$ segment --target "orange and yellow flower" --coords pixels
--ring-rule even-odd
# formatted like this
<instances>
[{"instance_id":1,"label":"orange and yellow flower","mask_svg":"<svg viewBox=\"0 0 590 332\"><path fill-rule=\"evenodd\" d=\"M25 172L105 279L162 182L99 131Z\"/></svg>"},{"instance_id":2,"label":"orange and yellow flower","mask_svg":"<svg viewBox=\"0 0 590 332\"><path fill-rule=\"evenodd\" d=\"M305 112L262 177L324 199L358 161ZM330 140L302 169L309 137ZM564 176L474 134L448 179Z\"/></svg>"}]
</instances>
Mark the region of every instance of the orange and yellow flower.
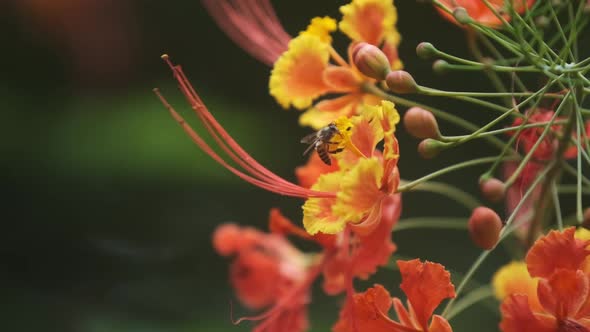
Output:
<instances>
[{"instance_id":1,"label":"orange and yellow flower","mask_svg":"<svg viewBox=\"0 0 590 332\"><path fill-rule=\"evenodd\" d=\"M450 274L439 264L415 259L408 261L397 261L402 277L401 289L407 295L407 309L398 298L392 298L387 290L382 286L377 284L363 293L355 294L344 306L340 313L340 318L333 328L334 332L368 331L375 332L407 331L442 332L451 332L452 329L447 320L438 315L433 315L434 310L444 299L455 297L455 290L450 278ZM392 305L397 315L399 322L389 318L388 313Z\"/></svg>"},{"instance_id":2,"label":"orange and yellow flower","mask_svg":"<svg viewBox=\"0 0 590 332\"><path fill-rule=\"evenodd\" d=\"M393 104L384 100L380 106L365 106L360 115L350 118L345 128L351 128L348 145L352 146L336 156L340 169L334 172L320 176L316 184L312 186L310 190L333 193L333 197L321 197L309 198L303 206L304 214L303 222L306 229L311 235L319 232L331 234L341 232L347 224L352 224L353 229L358 232L369 233L377 227L381 216L384 199L395 194L399 181L399 173L397 167L399 149L394 133L396 125L399 121L399 115L395 109ZM376 145L383 140L384 148L383 152L376 150Z\"/></svg>"},{"instance_id":3,"label":"orange and yellow flower","mask_svg":"<svg viewBox=\"0 0 590 332\"><path fill-rule=\"evenodd\" d=\"M574 226L562 231L553 231L536 241L529 251L526 257L526 265L530 278L521 277L519 282L513 282L513 287L504 287L504 291L510 289L511 294L504 298L501 308L503 318L500 324L501 330L505 332L528 332L538 331L542 332L583 331L590 331L590 274L588 270L590 240L576 238ZM536 283L536 294L531 291Z\"/></svg>"},{"instance_id":4,"label":"orange and yellow flower","mask_svg":"<svg viewBox=\"0 0 590 332\"><path fill-rule=\"evenodd\" d=\"M350 4L340 7L343 17L338 26L352 41L348 51L348 63L332 48L330 33L337 29L336 21L328 17L317 17L313 19L307 29L290 41L287 51L283 53L275 63L269 81L269 92L283 108L293 107L302 110L308 110L300 116L300 124L319 129L341 116L350 116L358 113L362 105L377 105L380 100L374 96L363 91L362 84L374 84L375 80L365 76L359 72L352 62L351 55L353 46L359 42L366 42L382 48L395 71L402 68L397 52L400 36L395 26L398 17L392 0L353 0ZM338 96L317 101L320 97L324 97L329 94Z\"/></svg>"}]
</instances>

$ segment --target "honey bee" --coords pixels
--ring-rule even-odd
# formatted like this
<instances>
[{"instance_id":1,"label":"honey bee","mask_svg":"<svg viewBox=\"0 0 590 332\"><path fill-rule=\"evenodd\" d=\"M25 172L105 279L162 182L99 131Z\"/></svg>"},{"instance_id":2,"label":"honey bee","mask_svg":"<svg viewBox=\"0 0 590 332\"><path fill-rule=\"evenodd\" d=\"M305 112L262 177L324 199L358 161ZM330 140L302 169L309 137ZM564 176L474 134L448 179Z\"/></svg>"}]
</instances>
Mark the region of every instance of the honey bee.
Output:
<instances>
[{"instance_id":1,"label":"honey bee","mask_svg":"<svg viewBox=\"0 0 590 332\"><path fill-rule=\"evenodd\" d=\"M338 142L334 142L330 141L337 135L342 136L340 132L335 123L330 123L329 125L323 128L316 132L302 138L301 143L309 144L309 147L304 151L303 155L305 155L311 151L312 149L316 150L321 160L327 165L331 165L331 158L329 154L339 153L339 152L343 151L343 148L338 148ZM330 149L335 145L337 147L334 149ZM348 127L347 130L351 130Z\"/></svg>"}]
</instances>

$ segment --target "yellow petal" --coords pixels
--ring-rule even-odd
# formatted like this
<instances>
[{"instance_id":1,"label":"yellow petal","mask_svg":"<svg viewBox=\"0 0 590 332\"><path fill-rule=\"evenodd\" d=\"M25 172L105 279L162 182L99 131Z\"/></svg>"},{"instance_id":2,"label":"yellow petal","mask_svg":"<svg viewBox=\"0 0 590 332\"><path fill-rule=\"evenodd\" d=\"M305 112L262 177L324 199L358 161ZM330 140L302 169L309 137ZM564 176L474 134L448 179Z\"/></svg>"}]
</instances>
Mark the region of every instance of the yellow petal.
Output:
<instances>
[{"instance_id":1,"label":"yellow petal","mask_svg":"<svg viewBox=\"0 0 590 332\"><path fill-rule=\"evenodd\" d=\"M356 165L347 172L345 176L341 179L340 187L335 204L332 209L334 214L347 222L355 224L361 222L363 218L367 216L372 209L379 204L381 200L385 195L380 189L380 184L383 173L383 169L380 161L375 156L374 158L360 159Z\"/></svg>"},{"instance_id":2,"label":"yellow petal","mask_svg":"<svg viewBox=\"0 0 590 332\"><path fill-rule=\"evenodd\" d=\"M270 76L269 85L270 93L282 107L289 108L292 104L295 108L302 109L310 107L314 99L325 93L329 90L323 79L323 71L327 68L330 56L329 51L330 46L322 41L316 36L309 34L304 34L293 39L289 44L288 50L283 53L275 63Z\"/></svg>"},{"instance_id":3,"label":"yellow petal","mask_svg":"<svg viewBox=\"0 0 590 332\"><path fill-rule=\"evenodd\" d=\"M313 235L319 232L327 234L335 234L341 232L344 228L346 224L345 220L333 214L332 208L336 202L337 198L308 198L303 206L303 223L304 227L309 234ZM340 171L321 175L316 184L310 188L313 190L328 192L338 192L344 173Z\"/></svg>"},{"instance_id":4,"label":"yellow petal","mask_svg":"<svg viewBox=\"0 0 590 332\"><path fill-rule=\"evenodd\" d=\"M336 30L337 26L336 21L332 18L327 16L325 17L314 17L311 21L306 30L301 32L300 35L313 35L319 38L323 42L331 44L332 40L330 33Z\"/></svg>"},{"instance_id":5,"label":"yellow petal","mask_svg":"<svg viewBox=\"0 0 590 332\"><path fill-rule=\"evenodd\" d=\"M384 131L384 149L383 153L384 161L387 162L399 158L398 152L397 141L394 134L396 125L400 122L400 117L393 103L388 101L382 101L381 107L382 115L382 127Z\"/></svg>"},{"instance_id":6,"label":"yellow petal","mask_svg":"<svg viewBox=\"0 0 590 332\"><path fill-rule=\"evenodd\" d=\"M577 229L574 236L575 236L575 238L582 240L590 240L590 230L589 230L582 227Z\"/></svg>"},{"instance_id":7,"label":"yellow petal","mask_svg":"<svg viewBox=\"0 0 590 332\"><path fill-rule=\"evenodd\" d=\"M340 12L344 15L339 24L339 29L354 41L362 41L379 46L385 38L399 42L399 34L395 26L397 19L397 10L393 4L393 0L353 0L350 4L340 7Z\"/></svg>"}]
</instances>

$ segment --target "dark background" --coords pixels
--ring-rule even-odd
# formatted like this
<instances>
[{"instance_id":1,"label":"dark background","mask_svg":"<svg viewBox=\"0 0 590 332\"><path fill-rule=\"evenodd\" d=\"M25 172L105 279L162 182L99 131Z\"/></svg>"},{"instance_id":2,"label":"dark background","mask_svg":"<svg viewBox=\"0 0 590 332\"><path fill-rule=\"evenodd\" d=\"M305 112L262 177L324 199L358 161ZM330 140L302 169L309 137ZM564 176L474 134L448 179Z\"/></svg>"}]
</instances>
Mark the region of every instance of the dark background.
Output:
<instances>
[{"instance_id":1,"label":"dark background","mask_svg":"<svg viewBox=\"0 0 590 332\"><path fill-rule=\"evenodd\" d=\"M0 302L0 329L6 331L248 331L248 322L235 328L230 324L229 303L233 296L227 281L228 261L214 254L209 238L216 225L228 220L265 229L269 208L279 207L295 221L301 220L300 201L267 193L243 182L216 164L191 143L150 91L157 86L189 118L190 113L160 56L164 51L181 64L214 115L249 152L275 172L293 180L293 168L303 163L299 139L311 130L297 127L297 110L283 111L268 94L267 83L270 69L240 50L216 26L197 1L5 0L0 3L1 74L0 79L0 164L2 183ZM435 76L430 70L431 63L417 58L414 50L419 41L430 41L442 49L467 57L463 31L439 17L430 6L406 0L398 0L399 29L403 37L399 52L407 68L421 84L455 90L476 90L488 88L481 73ZM409 230L394 235L400 257L429 259L444 264L451 270L465 272L480 252L469 242L465 231ZM401 145L400 171L403 179L414 179L458 160L492 155L497 152L481 141L446 153L443 158L424 161L415 152L418 141L408 136L400 126L398 134ZM329 15L339 18L338 7L345 1L274 1L279 16L290 34L303 30L312 16ZM451 216L467 218L471 212L444 197L431 194L406 193L402 218L421 216ZM310 311L314 331L327 330L336 319L340 298L327 298L317 289ZM477 306L452 320L455 330L496 330L498 313ZM491 115L471 106L437 99L437 105L473 121L482 121ZM477 196L477 178L484 168L475 168L443 177ZM482 283L488 282L493 269L508 259L501 247L476 277ZM399 272L385 269L371 281L379 281L399 296ZM460 129L441 124L446 135L464 133ZM337 46L344 51L343 37ZM237 316L247 311L236 308Z\"/></svg>"}]
</instances>

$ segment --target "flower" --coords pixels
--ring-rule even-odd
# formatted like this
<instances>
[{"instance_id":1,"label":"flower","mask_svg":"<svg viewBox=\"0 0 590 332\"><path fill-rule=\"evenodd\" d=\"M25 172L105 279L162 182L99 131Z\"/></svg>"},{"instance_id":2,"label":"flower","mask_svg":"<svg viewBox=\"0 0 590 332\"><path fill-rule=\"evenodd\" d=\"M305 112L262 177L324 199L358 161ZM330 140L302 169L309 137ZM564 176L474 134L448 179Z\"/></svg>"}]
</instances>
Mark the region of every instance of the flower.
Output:
<instances>
[{"instance_id":1,"label":"flower","mask_svg":"<svg viewBox=\"0 0 590 332\"><path fill-rule=\"evenodd\" d=\"M398 57L397 50L400 38L395 26L397 19L396 10L391 0L353 0L350 4L340 7L343 17L337 27L353 40L348 49L348 61L344 60L332 47L330 34L336 27L336 21L328 17L315 17L308 27L289 43L288 48L274 64L269 81L269 92L283 108L293 107L302 110L308 110L300 116L299 123L318 129L340 117L357 114L363 105L376 105L381 101L375 96L365 92L362 87L365 84L374 84L376 80L362 74L353 63L352 50L360 42L370 43L381 48L393 70L401 69L402 65ZM321 97L327 97L318 102Z\"/></svg>"},{"instance_id":2,"label":"flower","mask_svg":"<svg viewBox=\"0 0 590 332\"><path fill-rule=\"evenodd\" d=\"M455 297L455 289L450 280L450 274L439 264L415 259L408 261L397 261L402 277L401 289L407 295L407 310L398 298L392 298L384 287L377 284L362 293L354 294L350 300L346 302L340 313L339 321L333 327L334 332L368 331L375 332L408 331L449 332L453 330L447 321L439 315L433 315L434 310L444 299ZM400 322L395 321L387 316L392 304Z\"/></svg>"},{"instance_id":3,"label":"flower","mask_svg":"<svg viewBox=\"0 0 590 332\"><path fill-rule=\"evenodd\" d=\"M527 269L526 263L523 261L513 261L500 268L493 276L492 283L496 298L501 301L513 294L518 293L526 294L528 296L529 304L532 308L538 309L542 309L537 297L537 292L538 278L531 277Z\"/></svg>"},{"instance_id":4,"label":"flower","mask_svg":"<svg viewBox=\"0 0 590 332\"><path fill-rule=\"evenodd\" d=\"M577 239L574 235L576 230L573 226L563 231L553 231L536 241L527 254L526 263L529 275L538 279L537 294L540 307L536 306L529 298L527 287L531 287L524 284L524 290L514 291L510 296L506 297L501 306L502 318L500 325L501 330L505 332L528 331L555 332L568 331L590 331L590 274L586 269L590 252L588 248L590 240Z\"/></svg>"},{"instance_id":5,"label":"flower","mask_svg":"<svg viewBox=\"0 0 590 332\"><path fill-rule=\"evenodd\" d=\"M510 0L510 4L507 0L490 0L489 2L494 11L490 10L490 9L483 0L439 0L448 10L453 11L460 7L464 8L472 19L480 24L496 28L502 27L502 21L498 18L497 14L501 15L502 18L506 20L510 20L510 16L507 12L507 7L511 4L518 13L523 13L526 9L531 7L535 2L535 0ZM457 23L454 17L441 8L436 7L440 14L448 20L454 23Z\"/></svg>"},{"instance_id":6,"label":"flower","mask_svg":"<svg viewBox=\"0 0 590 332\"><path fill-rule=\"evenodd\" d=\"M399 155L399 149L394 134L395 126L399 121L399 116L392 103L383 100L381 106L366 106L361 114L350 119L351 126L350 141L354 149L347 149L341 153L336 155L340 167L339 171L320 176L317 182L310 190L333 193L331 196L309 198L303 206L304 214L303 222L306 229L311 235L319 232L331 234L341 232L348 223L353 224L353 228L358 232L370 233L378 224L381 216L382 204L385 198L395 194L399 181L399 172L397 168L397 162ZM382 154L374 148L382 139L384 143L384 149Z\"/></svg>"},{"instance_id":7,"label":"flower","mask_svg":"<svg viewBox=\"0 0 590 332\"><path fill-rule=\"evenodd\" d=\"M202 0L203 4L220 28L237 44L244 50L259 61L271 67L277 59L287 48L288 44L292 37L285 31L278 18L269 0L248 1L234 0Z\"/></svg>"},{"instance_id":8,"label":"flower","mask_svg":"<svg viewBox=\"0 0 590 332\"><path fill-rule=\"evenodd\" d=\"M240 227L234 224L225 224L218 227L213 236L213 244L218 253L224 256L235 256L230 269L230 281L236 291L238 299L247 307L254 310L266 309L266 311L258 316L241 318L236 323L246 320L260 321L254 329L255 332L270 331L306 331L308 326L307 315L307 305L310 300L310 288L312 283L318 276L322 265L321 260L311 260L305 255L290 244L282 234L274 233L269 234L261 232L249 227ZM279 216L275 210L271 215L271 223Z\"/></svg>"}]
</instances>

